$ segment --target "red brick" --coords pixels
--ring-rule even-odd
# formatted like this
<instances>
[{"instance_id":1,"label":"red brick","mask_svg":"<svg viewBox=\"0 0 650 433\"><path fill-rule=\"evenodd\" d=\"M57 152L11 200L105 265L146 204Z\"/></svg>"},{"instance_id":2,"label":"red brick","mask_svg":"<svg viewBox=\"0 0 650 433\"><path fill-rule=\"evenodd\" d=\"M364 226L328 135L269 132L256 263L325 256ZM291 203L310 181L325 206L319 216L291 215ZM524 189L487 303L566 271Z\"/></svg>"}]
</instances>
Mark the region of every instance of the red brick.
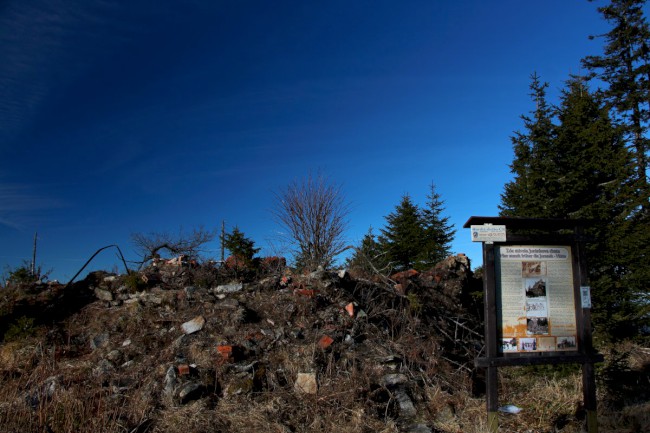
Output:
<instances>
[{"instance_id":1,"label":"red brick","mask_svg":"<svg viewBox=\"0 0 650 433\"><path fill-rule=\"evenodd\" d=\"M229 345L219 345L221 346L217 346L217 350L223 360L228 360L232 359L233 355L233 346Z\"/></svg>"},{"instance_id":2,"label":"red brick","mask_svg":"<svg viewBox=\"0 0 650 433\"><path fill-rule=\"evenodd\" d=\"M390 278L396 281L400 280L404 280L412 278L418 275L419 274L418 270L410 269L408 270L396 273L391 275Z\"/></svg>"},{"instance_id":3,"label":"red brick","mask_svg":"<svg viewBox=\"0 0 650 433\"><path fill-rule=\"evenodd\" d=\"M325 335L319 340L318 344L320 348L324 350L325 349L331 345L334 341L330 336L326 335Z\"/></svg>"},{"instance_id":4,"label":"red brick","mask_svg":"<svg viewBox=\"0 0 650 433\"><path fill-rule=\"evenodd\" d=\"M350 316L350 317L354 317L354 310L355 312L354 304L352 303L350 303L346 305L345 309Z\"/></svg>"}]
</instances>

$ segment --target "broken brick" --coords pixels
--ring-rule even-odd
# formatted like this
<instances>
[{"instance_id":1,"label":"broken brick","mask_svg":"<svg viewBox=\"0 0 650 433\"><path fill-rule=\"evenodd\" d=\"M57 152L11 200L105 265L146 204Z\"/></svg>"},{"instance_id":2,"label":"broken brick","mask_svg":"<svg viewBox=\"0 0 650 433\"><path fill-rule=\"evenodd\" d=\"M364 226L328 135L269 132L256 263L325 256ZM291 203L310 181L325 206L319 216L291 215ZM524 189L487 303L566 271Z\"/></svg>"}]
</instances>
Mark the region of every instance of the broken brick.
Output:
<instances>
[{"instance_id":1,"label":"broken brick","mask_svg":"<svg viewBox=\"0 0 650 433\"><path fill-rule=\"evenodd\" d=\"M409 270L404 271L393 274L389 277L393 280L398 281L404 281L404 280L412 278L418 275L419 273L418 271L413 269L409 269Z\"/></svg>"},{"instance_id":2,"label":"broken brick","mask_svg":"<svg viewBox=\"0 0 650 433\"><path fill-rule=\"evenodd\" d=\"M319 340L318 344L320 348L324 350L325 349L329 347L334 341L330 336L326 335L325 335Z\"/></svg>"},{"instance_id":3,"label":"broken brick","mask_svg":"<svg viewBox=\"0 0 650 433\"><path fill-rule=\"evenodd\" d=\"M294 293L304 296L314 298L317 293L317 291L313 289L296 289Z\"/></svg>"},{"instance_id":4,"label":"broken brick","mask_svg":"<svg viewBox=\"0 0 650 433\"><path fill-rule=\"evenodd\" d=\"M217 350L223 361L228 361L233 359L233 346L229 345L219 345L221 346L217 346Z\"/></svg>"},{"instance_id":5,"label":"broken brick","mask_svg":"<svg viewBox=\"0 0 650 433\"><path fill-rule=\"evenodd\" d=\"M178 375L181 376L189 375L190 373L190 369L189 365L185 364L181 364L177 366L178 371Z\"/></svg>"}]
</instances>

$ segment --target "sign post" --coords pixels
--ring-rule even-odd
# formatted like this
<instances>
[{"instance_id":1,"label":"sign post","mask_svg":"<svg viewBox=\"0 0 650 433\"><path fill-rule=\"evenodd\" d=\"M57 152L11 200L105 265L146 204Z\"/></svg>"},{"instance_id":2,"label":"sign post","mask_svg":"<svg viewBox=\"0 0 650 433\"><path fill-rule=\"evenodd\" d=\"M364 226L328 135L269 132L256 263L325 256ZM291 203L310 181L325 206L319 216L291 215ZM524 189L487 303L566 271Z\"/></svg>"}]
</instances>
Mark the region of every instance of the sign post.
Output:
<instances>
[{"instance_id":1,"label":"sign post","mask_svg":"<svg viewBox=\"0 0 650 433\"><path fill-rule=\"evenodd\" d=\"M590 318L591 301L587 279L582 226L581 221L544 219L486 217L471 217L463 227L471 229L472 240L483 243L485 333L486 355L475 360L475 366L486 369L487 405L489 432L498 432L498 367L521 365L580 363L583 367L583 388L584 406L587 412L588 433L597 433L594 363L603 361L603 356L593 351ZM572 234L559 234L560 229L564 232L571 230Z\"/></svg>"}]
</instances>

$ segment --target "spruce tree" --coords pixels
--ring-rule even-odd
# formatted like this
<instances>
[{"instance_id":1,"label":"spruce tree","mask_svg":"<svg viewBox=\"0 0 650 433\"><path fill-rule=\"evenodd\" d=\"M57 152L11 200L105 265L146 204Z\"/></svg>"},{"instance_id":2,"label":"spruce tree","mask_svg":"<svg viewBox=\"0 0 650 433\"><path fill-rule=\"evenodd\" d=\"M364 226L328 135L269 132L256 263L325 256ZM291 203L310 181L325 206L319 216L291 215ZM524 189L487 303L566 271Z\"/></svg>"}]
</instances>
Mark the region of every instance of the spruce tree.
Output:
<instances>
[{"instance_id":1,"label":"spruce tree","mask_svg":"<svg viewBox=\"0 0 650 433\"><path fill-rule=\"evenodd\" d=\"M395 208L394 212L385 217L387 223L385 228L381 230L382 234L380 241L390 263L397 270L405 270L413 267L416 263L418 258L421 254L423 249L424 230L420 210L412 201L409 195L407 194L402 197L400 204Z\"/></svg>"},{"instance_id":2,"label":"spruce tree","mask_svg":"<svg viewBox=\"0 0 650 433\"><path fill-rule=\"evenodd\" d=\"M628 247L622 241L626 236L629 224L628 215L635 202L634 191L629 180L634 171L632 166L630 153L625 145L622 130L614 125L607 109L589 90L581 78L575 77L567 81L567 88L563 91L558 109L557 144L558 152L556 160L561 177L557 180L559 185L556 213L549 216L560 218L582 218L589 221L587 232L593 240L587 244L590 282L592 289L594 323L601 336L608 334L617 338L633 332L636 312L634 287L622 284Z\"/></svg>"},{"instance_id":3,"label":"spruce tree","mask_svg":"<svg viewBox=\"0 0 650 433\"><path fill-rule=\"evenodd\" d=\"M451 243L454 237L455 231L452 224L449 223L449 217L442 215L444 209L444 202L441 197L436 191L435 184L431 183L426 205L422 210L421 216L423 227L423 250L419 258L421 267L429 267L445 259L451 252Z\"/></svg>"},{"instance_id":4,"label":"spruce tree","mask_svg":"<svg viewBox=\"0 0 650 433\"><path fill-rule=\"evenodd\" d=\"M347 259L347 267L351 269L356 269L368 273L381 272L386 267L387 263L386 255L382 248L382 246L373 232L373 228L371 226L368 231L363 237L359 246L355 251L351 258Z\"/></svg>"},{"instance_id":5,"label":"spruce tree","mask_svg":"<svg viewBox=\"0 0 650 433\"><path fill-rule=\"evenodd\" d=\"M231 254L239 259L243 260L247 263L250 263L255 255L261 250L254 247L254 241L246 237L243 232L240 231L238 227L234 227L232 232L224 236L224 246Z\"/></svg>"},{"instance_id":6,"label":"spruce tree","mask_svg":"<svg viewBox=\"0 0 650 433\"><path fill-rule=\"evenodd\" d=\"M639 206L647 213L650 194L648 179L648 154L650 143L647 136L650 114L650 29L643 13L644 0L612 0L609 5L597 9L612 26L610 31L603 35L605 42L603 56L588 56L583 59L583 66L592 72L592 77L596 77L608 85L602 92L625 131L635 158L636 176L635 182L638 194Z\"/></svg>"},{"instance_id":7,"label":"spruce tree","mask_svg":"<svg viewBox=\"0 0 650 433\"><path fill-rule=\"evenodd\" d=\"M616 254L612 254L611 263L617 270L615 282L629 299L626 305L635 307L621 319L622 323L632 317L632 322L641 323L648 320L650 297L647 283L650 278L650 185L648 179L650 141L648 137L648 129L650 122L650 30L643 11L645 0L612 0L609 4L597 9L611 26L611 30L603 35L605 43L602 55L585 57L582 64L605 85L601 91L623 131L633 158L634 171L626 185L631 186L633 201L619 227Z\"/></svg>"},{"instance_id":8,"label":"spruce tree","mask_svg":"<svg viewBox=\"0 0 650 433\"><path fill-rule=\"evenodd\" d=\"M556 167L557 177L547 179L556 185L555 205L549 216L556 218L583 218L603 222L611 222L625 217L632 198L628 183L631 165L630 154L627 150L620 129L614 125L609 115L609 111L590 91L581 77L571 77L562 93L560 104L557 110L556 143L556 151L551 157Z\"/></svg>"},{"instance_id":9,"label":"spruce tree","mask_svg":"<svg viewBox=\"0 0 650 433\"><path fill-rule=\"evenodd\" d=\"M521 115L526 132L516 132L512 140L515 157L510 167L515 179L506 184L499 209L502 216L547 217L552 212L551 205L555 196L557 185L547 181L557 175L557 169L552 160L552 156L556 152L555 145L555 130L552 120L553 115L552 108L547 104L546 95L547 83L542 83L538 75L534 73L531 77L530 94L536 106L531 117Z\"/></svg>"},{"instance_id":10,"label":"spruce tree","mask_svg":"<svg viewBox=\"0 0 650 433\"><path fill-rule=\"evenodd\" d=\"M639 275L639 260L644 261L644 246L637 243L631 248L634 235L639 235L638 226L630 216L637 203L633 177L634 169L631 155L626 146L622 129L615 125L606 106L587 87L583 79L574 76L568 81L559 105L553 111L537 101L535 121L524 120L529 133L517 135L515 141L515 159L510 167L526 167L524 172L515 171L515 179L506 186L501 207L504 214L512 216L585 219L589 221L587 231L594 241L588 244L589 273L593 299L593 319L600 336L623 337L639 330L641 314L639 300L645 286L636 285L632 278ZM537 80L533 79L532 90L540 90Z\"/></svg>"}]
</instances>

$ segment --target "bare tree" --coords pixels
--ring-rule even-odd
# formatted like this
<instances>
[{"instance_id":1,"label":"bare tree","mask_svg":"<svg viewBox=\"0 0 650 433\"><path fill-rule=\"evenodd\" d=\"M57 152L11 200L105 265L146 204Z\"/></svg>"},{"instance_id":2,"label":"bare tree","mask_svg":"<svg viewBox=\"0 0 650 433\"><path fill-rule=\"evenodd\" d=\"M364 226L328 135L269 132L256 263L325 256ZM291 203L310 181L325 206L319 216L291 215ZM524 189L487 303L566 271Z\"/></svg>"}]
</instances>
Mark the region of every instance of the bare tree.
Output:
<instances>
[{"instance_id":1,"label":"bare tree","mask_svg":"<svg viewBox=\"0 0 650 433\"><path fill-rule=\"evenodd\" d=\"M287 187L276 193L276 203L273 212L278 222L287 230L286 238L293 247L297 266L313 270L319 266L326 267L331 266L336 256L347 249L344 239L344 232L347 226L348 205L344 202L339 185L333 184L320 174L314 177L310 174L307 178L291 182Z\"/></svg>"},{"instance_id":2,"label":"bare tree","mask_svg":"<svg viewBox=\"0 0 650 433\"><path fill-rule=\"evenodd\" d=\"M143 259L139 262L141 266L150 260L160 257L159 253L164 250L176 256L183 255L190 259L196 259L202 251L203 246L214 239L216 234L201 227L193 229L190 233L184 233L181 228L177 234L172 234L168 232L135 233L131 235L132 241L135 244L136 250Z\"/></svg>"}]
</instances>

